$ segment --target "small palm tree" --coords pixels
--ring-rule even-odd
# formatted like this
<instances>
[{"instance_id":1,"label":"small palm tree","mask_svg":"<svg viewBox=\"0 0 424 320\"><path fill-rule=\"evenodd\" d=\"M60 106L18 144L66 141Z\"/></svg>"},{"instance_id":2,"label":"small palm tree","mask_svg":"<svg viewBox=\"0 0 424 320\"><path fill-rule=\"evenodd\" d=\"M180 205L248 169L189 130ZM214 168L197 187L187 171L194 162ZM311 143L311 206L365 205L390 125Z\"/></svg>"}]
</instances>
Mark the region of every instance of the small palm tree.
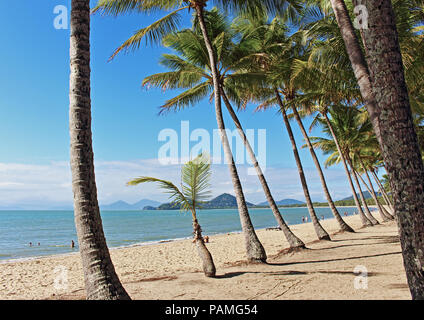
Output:
<instances>
[{"instance_id":1,"label":"small palm tree","mask_svg":"<svg viewBox=\"0 0 424 320\"><path fill-rule=\"evenodd\" d=\"M241 40L237 41L236 25L228 23L224 15L215 8L210 11L205 11L205 20L210 26L211 39L215 49L221 88L221 96L236 126L254 166L268 202L277 221L292 249L305 247L304 243L294 235L284 220L274 200L267 182L241 124L230 102L226 92L233 98L237 99L236 94L238 88L244 84L260 81L261 77L257 72L251 73L239 68L243 65L243 61L251 54L249 50L254 41L249 36L241 35ZM172 110L177 111L188 106L193 106L203 99L209 97L213 94L213 87L211 71L208 58L205 54L205 46L200 31L195 28L180 31L166 36L163 42L165 46L172 47L177 54L164 54L159 62L172 71L155 74L147 77L143 81L143 85L148 87L153 86L165 89L187 89L164 103L161 107L161 113Z\"/></svg>"},{"instance_id":2,"label":"small palm tree","mask_svg":"<svg viewBox=\"0 0 424 320\"><path fill-rule=\"evenodd\" d=\"M210 196L210 178L211 174L210 165L210 160L207 156L200 154L195 159L188 162L182 167L181 176L181 188L176 187L172 182L152 177L145 176L131 180L127 184L133 186L142 183L151 182L158 183L161 189L168 193L171 200L174 206L179 206L184 211L191 211L193 222L193 230L194 238L199 256L202 261L203 271L207 277L214 277L216 273L216 269L211 255L204 242L202 234L202 230L197 218L196 210L201 207L202 202L206 201Z\"/></svg>"}]
</instances>

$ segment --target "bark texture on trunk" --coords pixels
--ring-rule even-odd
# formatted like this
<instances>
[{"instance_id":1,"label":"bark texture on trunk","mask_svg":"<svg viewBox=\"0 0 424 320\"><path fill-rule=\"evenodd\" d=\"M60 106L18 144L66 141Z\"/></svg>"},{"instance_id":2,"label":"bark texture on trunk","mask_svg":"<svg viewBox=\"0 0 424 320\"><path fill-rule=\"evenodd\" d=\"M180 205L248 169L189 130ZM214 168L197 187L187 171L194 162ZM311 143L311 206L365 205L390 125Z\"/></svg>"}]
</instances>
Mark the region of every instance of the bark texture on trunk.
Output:
<instances>
[{"instance_id":1,"label":"bark texture on trunk","mask_svg":"<svg viewBox=\"0 0 424 320\"><path fill-rule=\"evenodd\" d=\"M202 235L202 231L197 219L194 219L193 224L194 237L197 249L198 254L202 262L202 268L206 277L215 277L216 273L216 268L214 264L212 256L206 246Z\"/></svg>"},{"instance_id":2,"label":"bark texture on trunk","mask_svg":"<svg viewBox=\"0 0 424 320\"><path fill-rule=\"evenodd\" d=\"M368 54L367 61L372 82L374 95L379 109L379 125L381 132L381 148L392 190L395 212L399 228L405 269L411 294L413 299L424 299L424 169L411 111L396 27L395 17L391 1L387 0L373 1L368 0L363 1L369 12L368 22L369 28L364 31L364 40Z\"/></svg>"},{"instance_id":3,"label":"bark texture on trunk","mask_svg":"<svg viewBox=\"0 0 424 320\"><path fill-rule=\"evenodd\" d=\"M375 97L373 92L372 83L365 58L361 48L346 6L344 0L330 0L341 34L345 43L346 50L348 54L353 70L359 86L361 94L367 106L367 110L374 128L378 142L381 142L381 137L379 119L378 121L379 113Z\"/></svg>"},{"instance_id":4,"label":"bark texture on trunk","mask_svg":"<svg viewBox=\"0 0 424 320\"><path fill-rule=\"evenodd\" d=\"M86 298L92 300L106 300L131 299L122 285L115 271L106 243L98 203L95 179L92 143L91 120L90 75L90 9L88 0L72 0L70 51L70 65L71 69L70 84L70 157L72 176L72 186L74 197L74 211L77 234L85 281Z\"/></svg>"},{"instance_id":5,"label":"bark texture on trunk","mask_svg":"<svg viewBox=\"0 0 424 320\"><path fill-rule=\"evenodd\" d=\"M323 190L330 208L331 208L333 214L340 227L340 231L349 232L354 232L354 230L343 220L334 203L328 189L324 174L314 149L311 143L308 135L304 127L300 116L296 108L297 107L292 107L297 122L300 128L308 147L319 175Z\"/></svg>"},{"instance_id":6,"label":"bark texture on trunk","mask_svg":"<svg viewBox=\"0 0 424 320\"><path fill-rule=\"evenodd\" d=\"M372 226L371 222L365 215L359 202L355 188L348 168L346 163L346 159L343 152L341 148L337 137L326 112L321 113L324 117L329 128L338 151L341 158L341 161L343 165L350 187L352 191L353 198L362 222L363 227Z\"/></svg>"},{"instance_id":7,"label":"bark texture on trunk","mask_svg":"<svg viewBox=\"0 0 424 320\"><path fill-rule=\"evenodd\" d=\"M221 103L220 89L214 51L207 32L202 4L196 4L194 8L196 12L199 23L208 53L213 79L214 94L216 118L221 140L223 145L224 153L228 164L237 202L242 228L244 235L248 261L253 262L265 262L267 258L265 250L259 240L257 236L250 218L243 192L241 184L226 133L222 112Z\"/></svg>"},{"instance_id":8,"label":"bark texture on trunk","mask_svg":"<svg viewBox=\"0 0 424 320\"><path fill-rule=\"evenodd\" d=\"M298 169L300 179L308 209L315 231L319 240L331 240L329 235L322 226L319 221L316 215L310 195L300 158L293 133L287 116L286 111L280 96L278 92L276 92L276 96L283 118L292 146L295 159Z\"/></svg>"},{"instance_id":9,"label":"bark texture on trunk","mask_svg":"<svg viewBox=\"0 0 424 320\"><path fill-rule=\"evenodd\" d=\"M305 246L304 242L297 237L290 229L284 220L275 202L270 190L267 182L261 168L260 167L254 152L246 136L237 116L232 107L230 102L227 97L223 88L221 86L221 93L225 104L236 126L245 146L251 160L257 173L260 182L265 194L267 200L275 218L279 226L283 232L291 248L304 248Z\"/></svg>"}]
</instances>

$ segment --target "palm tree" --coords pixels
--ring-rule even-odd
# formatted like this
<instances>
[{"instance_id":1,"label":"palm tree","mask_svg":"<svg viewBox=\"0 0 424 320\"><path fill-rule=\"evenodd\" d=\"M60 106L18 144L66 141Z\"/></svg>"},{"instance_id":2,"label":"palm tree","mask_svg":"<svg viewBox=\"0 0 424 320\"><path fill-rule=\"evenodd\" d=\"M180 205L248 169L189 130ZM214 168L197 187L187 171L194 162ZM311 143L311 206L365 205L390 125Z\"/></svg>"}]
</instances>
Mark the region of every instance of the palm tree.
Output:
<instances>
[{"instance_id":1,"label":"palm tree","mask_svg":"<svg viewBox=\"0 0 424 320\"><path fill-rule=\"evenodd\" d=\"M256 44L251 47L257 47L244 59L249 62L244 68L252 72L263 73L265 78L258 82L248 83L242 88L238 88L238 93L234 94L244 107L249 101L261 103L257 110L265 109L272 105L278 105L284 119L286 118L286 107L283 103L281 98L280 93L284 95L285 101L291 101L294 97L294 93L297 90L290 85L290 72L288 67L293 59L303 48L297 45L293 46L293 40L287 36L287 27L282 23L281 19L275 18L268 22L268 15L252 16L242 16L239 27L242 31L242 34L254 35L258 40ZM284 121L291 141L295 158L298 168L299 175L311 218L317 235L320 240L330 240L330 237L320 223L316 215L310 196L306 180L294 137L289 123ZM279 63L282 59L285 63Z\"/></svg>"},{"instance_id":2,"label":"palm tree","mask_svg":"<svg viewBox=\"0 0 424 320\"><path fill-rule=\"evenodd\" d=\"M72 0L70 50L70 139L71 143L70 154L72 177L72 187L74 195L74 207L75 221L85 281L86 299L105 300L131 299L119 280L112 263L104 235L97 197L97 193L94 170L91 125L90 74L90 9L88 0Z\"/></svg>"},{"instance_id":3,"label":"palm tree","mask_svg":"<svg viewBox=\"0 0 424 320\"><path fill-rule=\"evenodd\" d=\"M164 180L145 176L131 180L127 183L132 186L148 182L158 183L161 188L167 193L175 206L179 206L184 211L190 211L192 215L193 230L194 238L199 256L202 261L203 270L206 277L215 277L216 269L212 257L205 244L202 234L202 230L197 217L196 210L201 207L202 202L206 201L210 195L210 178L211 174L209 158L201 154L194 159L188 162L182 167L181 175L182 179L181 186L181 190L171 182Z\"/></svg>"},{"instance_id":4,"label":"palm tree","mask_svg":"<svg viewBox=\"0 0 424 320\"><path fill-rule=\"evenodd\" d=\"M391 217L387 216L383 208L378 200L377 196L373 187L367 171L365 171L365 175L367 178L370 185L369 187L362 177L360 173L355 170L356 173L358 177L361 181L364 186L365 186L372 197L374 201L377 206L378 210L383 221L384 222L388 221L392 219Z\"/></svg>"},{"instance_id":5,"label":"palm tree","mask_svg":"<svg viewBox=\"0 0 424 320\"><path fill-rule=\"evenodd\" d=\"M365 210L365 214L367 218L371 221L373 225L376 225L380 223L372 216L372 215L366 202L366 200L361 187L358 177L357 173L354 168L352 160L349 154L347 154L347 157L349 165L351 169L352 176L354 177L354 180L358 189L362 204L362 205Z\"/></svg>"},{"instance_id":6,"label":"palm tree","mask_svg":"<svg viewBox=\"0 0 424 320\"><path fill-rule=\"evenodd\" d=\"M374 179L379 187L380 192L385 200L386 204L390 208L393 213L394 211L394 209L392 204L386 192L384 187L378 177L374 168L372 168L371 171L372 174Z\"/></svg>"},{"instance_id":7,"label":"palm tree","mask_svg":"<svg viewBox=\"0 0 424 320\"><path fill-rule=\"evenodd\" d=\"M143 85L147 87L159 87L163 90L179 88L186 90L165 102L161 107L161 112L171 110L177 111L187 106L193 105L204 98L211 95L212 87L212 77L210 73L209 58L204 54L205 50L202 38L195 30L184 30L177 33L168 35L163 41L164 45L172 47L179 55L164 54L159 62L173 71L156 74L146 77L143 81ZM284 220L273 198L269 187L258 161L227 95L226 90L230 92L233 97L238 86L243 85L246 81L251 82L259 78L257 73L242 72L236 72L246 57L245 48L250 45L251 39L242 36L242 40L235 44L232 38L236 35L232 27L228 25L223 15L214 9L206 13L206 21L213 21L211 34L216 35L212 40L217 54L218 70L221 86L220 84L221 95L226 106L240 135L253 164L267 199L274 215L289 244L291 249L304 248L304 243L294 235Z\"/></svg>"},{"instance_id":8,"label":"palm tree","mask_svg":"<svg viewBox=\"0 0 424 320\"><path fill-rule=\"evenodd\" d=\"M424 299L424 276L422 269L424 262L424 232L420 226L424 225L424 168L413 120L408 92L406 84L398 34L395 21L395 15L391 0L373 1L366 1L366 7L368 11L368 25L373 26L363 31L363 40L367 54L365 59L357 38L345 4L343 0L331 0L338 24L342 33L351 62L381 148L392 188L395 212L398 220L404 264L411 293L413 299ZM411 186L407 191L404 186ZM384 47L384 56L381 52Z\"/></svg>"},{"instance_id":9,"label":"palm tree","mask_svg":"<svg viewBox=\"0 0 424 320\"><path fill-rule=\"evenodd\" d=\"M299 175L304 193L307 205L314 228L317 235L320 240L331 240L329 235L321 225L316 215L310 195L303 169L303 168L297 148L295 139L288 118L284 105L279 92L276 90L276 96L283 118L292 146L295 159L298 170Z\"/></svg>"},{"instance_id":10,"label":"palm tree","mask_svg":"<svg viewBox=\"0 0 424 320\"><path fill-rule=\"evenodd\" d=\"M319 175L322 186L328 203L340 227L340 231L349 232L354 232L354 230L343 220L334 203L331 196L329 191L327 185L321 166L312 144L307 133L303 124L297 108L293 105L293 113L300 129L304 137L307 146L310 152Z\"/></svg>"},{"instance_id":11,"label":"palm tree","mask_svg":"<svg viewBox=\"0 0 424 320\"><path fill-rule=\"evenodd\" d=\"M351 121L355 118L354 113L358 113L352 108L334 107L323 113L323 119L318 117L316 119L323 127L324 132L332 137L332 139L319 138L315 137L311 137L312 144L317 147L321 148L325 154L332 153L331 157L326 161L326 165L330 165L338 162L342 162L350 187L352 191L352 195L363 225L363 227L371 226L373 225L362 209L352 179L347 163L347 158L348 148L346 142L353 133L352 131L355 125L351 126ZM363 132L355 134L360 137ZM328 112L331 116L331 121L328 116Z\"/></svg>"},{"instance_id":12,"label":"palm tree","mask_svg":"<svg viewBox=\"0 0 424 320\"><path fill-rule=\"evenodd\" d=\"M135 11L143 13L150 12L157 10L174 10L149 26L141 29L119 47L112 56L111 59L123 50L133 50L139 48L143 39L152 42L160 42L164 36L176 30L180 21L180 11L194 9L199 27L204 41L211 69L216 118L220 136L232 180L242 227L245 238L245 242L248 260L254 262L262 262L266 261L266 253L256 234L249 215L241 184L231 151L226 131L222 113L219 76L217 68L216 54L210 39L210 27L205 20L205 7L208 0L192 0L188 1L172 0L157 1L151 0L99 0L98 4L93 12L101 11L106 14L117 15ZM222 5L236 9L242 9L256 12L259 9L264 10L268 9L277 10L284 4L291 8L290 1L268 1L264 3L260 1L248 0L250 1L216 1Z\"/></svg>"}]
</instances>

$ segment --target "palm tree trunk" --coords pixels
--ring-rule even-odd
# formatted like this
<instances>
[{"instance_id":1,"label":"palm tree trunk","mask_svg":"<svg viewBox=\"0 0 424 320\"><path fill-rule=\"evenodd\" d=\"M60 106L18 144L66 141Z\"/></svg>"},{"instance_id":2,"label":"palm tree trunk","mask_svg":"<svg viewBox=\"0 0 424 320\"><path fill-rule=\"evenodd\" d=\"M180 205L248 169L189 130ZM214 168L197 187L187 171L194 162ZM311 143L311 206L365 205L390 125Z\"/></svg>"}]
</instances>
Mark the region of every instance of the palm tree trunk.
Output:
<instances>
[{"instance_id":1,"label":"palm tree trunk","mask_svg":"<svg viewBox=\"0 0 424 320\"><path fill-rule=\"evenodd\" d=\"M351 169L352 175L358 189L362 204L366 217L370 220L373 225L376 225L380 223L372 216L372 215L369 209L362 191L355 169L354 169L352 161L348 153L346 156L349 165Z\"/></svg>"},{"instance_id":2,"label":"palm tree trunk","mask_svg":"<svg viewBox=\"0 0 424 320\"><path fill-rule=\"evenodd\" d=\"M225 130L225 126L222 114L221 101L218 74L216 64L214 51L208 35L204 18L204 14L202 3L195 3L194 6L205 43L208 52L213 80L214 92L215 108L217 123L226 159L228 164L237 202L242 228L245 238L245 242L247 254L247 259L252 262L265 262L267 258L265 251L257 236L250 218L239 177L231 151Z\"/></svg>"},{"instance_id":3,"label":"palm tree trunk","mask_svg":"<svg viewBox=\"0 0 424 320\"><path fill-rule=\"evenodd\" d=\"M91 125L90 70L90 13L89 0L72 0L71 21L70 56L70 157L72 176L72 187L74 195L74 211L76 227L85 281L86 298L92 300L106 300L131 299L122 285L115 271L106 243L98 204L94 168Z\"/></svg>"},{"instance_id":4,"label":"palm tree trunk","mask_svg":"<svg viewBox=\"0 0 424 320\"><path fill-rule=\"evenodd\" d=\"M321 166L317 157L314 149L311 143L308 135L304 127L299 114L296 107L292 107L297 122L300 128L308 147L319 175L322 186L328 203L331 209L333 214L339 225L340 231L349 232L354 232L354 230L343 220L336 207L333 201L329 191L327 185Z\"/></svg>"},{"instance_id":5,"label":"palm tree trunk","mask_svg":"<svg viewBox=\"0 0 424 320\"><path fill-rule=\"evenodd\" d=\"M289 244L291 249L295 249L304 248L305 244L293 233L287 225L282 216L275 202L270 190L267 182L257 160L254 152L245 134L241 124L228 99L221 85L221 94L223 98L225 104L236 126L257 173L260 182L265 194L267 200L275 218L279 226L283 232Z\"/></svg>"},{"instance_id":6,"label":"palm tree trunk","mask_svg":"<svg viewBox=\"0 0 424 320\"><path fill-rule=\"evenodd\" d=\"M341 161L344 167L346 175L348 179L350 187L351 187L353 198L362 222L363 226L363 227L372 226L372 224L370 220L366 217L359 202L357 195L349 170L347 166L345 157L341 149L337 136L336 136L330 121L326 112L321 113L324 117L329 128L338 151L342 161Z\"/></svg>"},{"instance_id":7,"label":"palm tree trunk","mask_svg":"<svg viewBox=\"0 0 424 320\"><path fill-rule=\"evenodd\" d=\"M412 299L424 299L424 205L424 167L414 126L404 74L402 58L400 50L395 18L391 0L372 1L366 0L365 5L368 11L368 29L364 31L364 40L368 55L367 59L370 79L372 79L372 88L376 102L375 106L366 104L371 117L377 118L377 123L373 122L374 130L378 131L378 138L389 177L394 203L395 215L398 221L404 264ZM357 79L362 91L361 78L356 74ZM348 51L349 44L345 40Z\"/></svg>"},{"instance_id":8,"label":"palm tree trunk","mask_svg":"<svg viewBox=\"0 0 424 320\"><path fill-rule=\"evenodd\" d=\"M282 113L284 121L292 146L295 159L297 165L300 178L308 209L315 231L317 235L319 240L331 240L329 235L321 225L316 215L311 198L309 192L306 180L300 158L297 148L293 133L288 119L284 106L278 91L276 91L276 97Z\"/></svg>"},{"instance_id":9,"label":"palm tree trunk","mask_svg":"<svg viewBox=\"0 0 424 320\"><path fill-rule=\"evenodd\" d=\"M194 217L193 224L194 237L198 253L199 256L202 262L202 265L205 276L210 277L215 277L216 273L216 269L211 255L204 242L203 236L202 235L202 231L197 219L195 218Z\"/></svg>"},{"instance_id":10,"label":"palm tree trunk","mask_svg":"<svg viewBox=\"0 0 424 320\"><path fill-rule=\"evenodd\" d=\"M371 195L374 201L375 202L383 222L386 222L390 220L388 217L386 217L384 212L383 209L378 201L376 194L374 192L366 183L359 172L355 171L357 176L361 180L362 184L366 187L368 191Z\"/></svg>"},{"instance_id":11,"label":"palm tree trunk","mask_svg":"<svg viewBox=\"0 0 424 320\"><path fill-rule=\"evenodd\" d=\"M361 94L365 102L370 119L373 125L376 136L379 142L381 141L380 126L378 118L379 114L376 101L374 95L370 76L366 62L351 20L344 0L330 0L340 31L345 43L346 50L350 59L351 64L360 89Z\"/></svg>"},{"instance_id":12,"label":"palm tree trunk","mask_svg":"<svg viewBox=\"0 0 424 320\"><path fill-rule=\"evenodd\" d=\"M393 204L391 203L390 199L377 175L373 169L371 172L372 173L375 180L378 186L379 186L380 192L385 200L386 201L386 205L388 205L390 209L394 212Z\"/></svg>"},{"instance_id":13,"label":"palm tree trunk","mask_svg":"<svg viewBox=\"0 0 424 320\"><path fill-rule=\"evenodd\" d=\"M373 185L367 170L361 158L359 157L361 164L367 178L370 187L368 187L364 180L363 183L367 188L373 197L375 201L381 216L382 216L383 220L383 221L388 220L393 220L393 217L389 214L387 212L381 205L379 201L378 202L378 197L376 193ZM359 177L361 177L360 174Z\"/></svg>"}]
</instances>

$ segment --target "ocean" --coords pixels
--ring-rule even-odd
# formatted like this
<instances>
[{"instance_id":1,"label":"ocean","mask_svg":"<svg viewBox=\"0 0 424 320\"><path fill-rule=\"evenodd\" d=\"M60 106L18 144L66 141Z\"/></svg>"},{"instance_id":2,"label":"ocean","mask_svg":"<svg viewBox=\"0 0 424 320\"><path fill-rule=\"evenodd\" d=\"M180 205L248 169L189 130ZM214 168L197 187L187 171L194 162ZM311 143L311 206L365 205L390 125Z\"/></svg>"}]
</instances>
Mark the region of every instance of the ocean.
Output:
<instances>
[{"instance_id":1,"label":"ocean","mask_svg":"<svg viewBox=\"0 0 424 320\"><path fill-rule=\"evenodd\" d=\"M0 261L5 262L9 260L78 252L78 246L74 220L73 211L0 211ZM154 211L144 210L142 211L102 211L102 220L105 234L109 248L155 243L162 241L188 238L192 237L191 215L177 210L166 210ZM241 231L239 216L237 209L222 209L218 210L198 210L198 219L205 235L210 235ZM271 211L271 209L249 209L253 225L258 229L278 226ZM302 216L307 216L310 222L307 208L280 208L280 212L289 225L302 223ZM331 211L327 206L322 208L315 208L318 217L324 216L325 219L333 218ZM350 215L357 209L344 207L338 209L342 216L345 211ZM72 239L75 243L75 248L70 247Z\"/></svg>"}]
</instances>

